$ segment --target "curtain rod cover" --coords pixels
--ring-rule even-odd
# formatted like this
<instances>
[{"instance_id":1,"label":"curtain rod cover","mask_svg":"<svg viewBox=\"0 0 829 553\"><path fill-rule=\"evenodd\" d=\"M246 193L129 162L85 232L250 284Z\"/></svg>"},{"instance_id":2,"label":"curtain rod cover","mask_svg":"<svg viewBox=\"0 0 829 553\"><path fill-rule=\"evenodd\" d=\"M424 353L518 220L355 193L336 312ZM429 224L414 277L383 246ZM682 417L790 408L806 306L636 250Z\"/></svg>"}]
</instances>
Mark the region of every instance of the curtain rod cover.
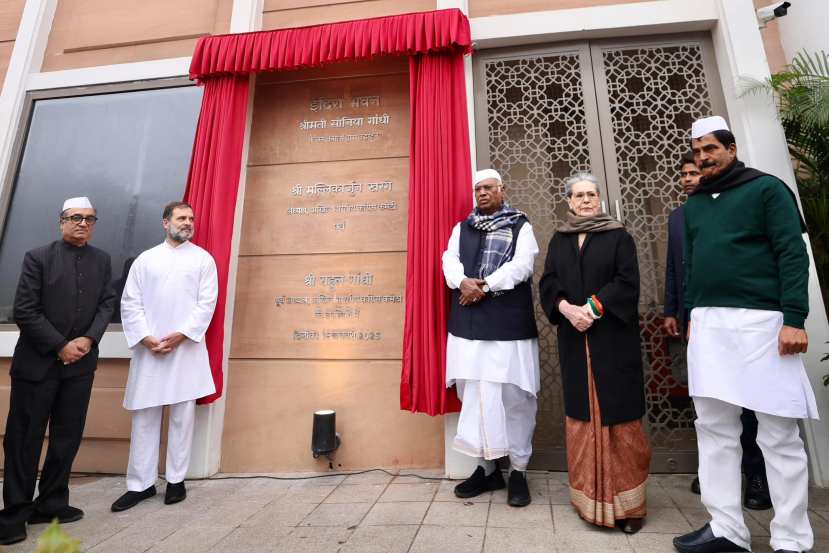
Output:
<instances>
[{"instance_id":1,"label":"curtain rod cover","mask_svg":"<svg viewBox=\"0 0 829 553\"><path fill-rule=\"evenodd\" d=\"M373 18L297 28L203 37L198 41L192 59L189 73L192 80L202 80L217 76L240 75L265 71L290 70L343 61L366 59L383 55L409 55L447 52L468 53L471 48L471 35L468 19L459 9L449 9Z\"/></svg>"}]
</instances>

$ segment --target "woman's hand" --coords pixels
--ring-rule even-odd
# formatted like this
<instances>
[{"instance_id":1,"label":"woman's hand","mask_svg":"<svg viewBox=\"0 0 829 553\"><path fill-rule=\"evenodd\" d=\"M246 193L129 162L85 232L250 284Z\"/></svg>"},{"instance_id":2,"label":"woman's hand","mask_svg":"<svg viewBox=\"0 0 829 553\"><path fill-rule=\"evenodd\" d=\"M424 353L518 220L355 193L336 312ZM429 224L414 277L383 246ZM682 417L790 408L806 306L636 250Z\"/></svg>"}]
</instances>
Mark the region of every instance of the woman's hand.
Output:
<instances>
[{"instance_id":1,"label":"woman's hand","mask_svg":"<svg viewBox=\"0 0 829 553\"><path fill-rule=\"evenodd\" d=\"M561 300L558 306L559 311L565 316L572 325L574 327L581 332L588 330L593 323L593 317L587 312L588 306L576 306L571 304L565 300Z\"/></svg>"}]
</instances>

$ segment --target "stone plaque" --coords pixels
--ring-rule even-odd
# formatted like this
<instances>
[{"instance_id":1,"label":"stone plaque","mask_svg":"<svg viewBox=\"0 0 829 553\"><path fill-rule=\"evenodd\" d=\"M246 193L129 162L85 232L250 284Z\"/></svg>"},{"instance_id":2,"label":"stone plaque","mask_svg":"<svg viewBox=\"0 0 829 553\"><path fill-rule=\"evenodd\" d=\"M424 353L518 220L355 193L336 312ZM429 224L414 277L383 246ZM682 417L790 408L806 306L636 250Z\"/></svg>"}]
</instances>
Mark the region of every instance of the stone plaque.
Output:
<instances>
[{"instance_id":1,"label":"stone plaque","mask_svg":"<svg viewBox=\"0 0 829 553\"><path fill-rule=\"evenodd\" d=\"M318 161L395 157L404 157L409 155L409 86L407 73L381 76L305 81L263 85L256 88L249 165L263 165Z\"/></svg>"},{"instance_id":2,"label":"stone plaque","mask_svg":"<svg viewBox=\"0 0 829 553\"><path fill-rule=\"evenodd\" d=\"M407 158L381 159L250 167L248 171L245 200L242 240L240 251L242 255L343 252L402 251L406 249L406 229L409 167Z\"/></svg>"},{"instance_id":3,"label":"stone plaque","mask_svg":"<svg viewBox=\"0 0 829 553\"><path fill-rule=\"evenodd\" d=\"M291 255L240 257L231 356L237 358L365 359L401 359L406 255L402 253L389 253L317 255Z\"/></svg>"}]
</instances>

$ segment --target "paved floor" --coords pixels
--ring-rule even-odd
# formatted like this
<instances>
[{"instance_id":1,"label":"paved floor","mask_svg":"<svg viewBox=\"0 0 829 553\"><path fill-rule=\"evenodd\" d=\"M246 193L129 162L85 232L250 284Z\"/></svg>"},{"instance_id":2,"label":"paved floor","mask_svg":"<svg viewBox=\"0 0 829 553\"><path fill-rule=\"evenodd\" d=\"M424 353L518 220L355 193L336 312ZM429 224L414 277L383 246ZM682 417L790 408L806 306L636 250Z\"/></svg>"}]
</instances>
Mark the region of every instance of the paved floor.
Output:
<instances>
[{"instance_id":1,"label":"paved floor","mask_svg":"<svg viewBox=\"0 0 829 553\"><path fill-rule=\"evenodd\" d=\"M124 491L124 478L112 477L74 481L71 490L72 504L87 511L84 520L64 526L69 534L82 541L84 552L105 553L207 553L437 553L441 552L546 553L671 553L671 538L701 526L708 519L697 497L689 492L691 475L652 476L648 491L649 514L642 532L633 536L588 525L578 518L568 503L565 473L531 473L532 505L521 509L508 508L503 490L467 501L456 499L451 491L456 482L390 476L376 471L364 474L289 481L261 479L188 482L188 500L173 506L163 505L163 482L159 487L159 495L124 513L111 513L108 506ZM814 552L829 553L829 489L812 491L810 513L817 538ZM772 512L745 511L754 537L754 552L768 553L768 525ZM32 526L28 541L5 548L5 553L29 553L35 550L36 537L46 526Z\"/></svg>"}]
</instances>

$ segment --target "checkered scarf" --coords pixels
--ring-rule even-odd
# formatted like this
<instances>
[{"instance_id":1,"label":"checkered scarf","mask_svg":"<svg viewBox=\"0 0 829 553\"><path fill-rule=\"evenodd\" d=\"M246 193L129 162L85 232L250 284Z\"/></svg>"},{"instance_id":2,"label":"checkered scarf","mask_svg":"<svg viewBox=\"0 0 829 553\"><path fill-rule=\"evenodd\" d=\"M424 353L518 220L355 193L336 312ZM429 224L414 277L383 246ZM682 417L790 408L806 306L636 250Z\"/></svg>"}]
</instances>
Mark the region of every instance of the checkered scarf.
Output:
<instances>
[{"instance_id":1,"label":"checkered scarf","mask_svg":"<svg viewBox=\"0 0 829 553\"><path fill-rule=\"evenodd\" d=\"M482 279L491 274L505 263L510 260L513 254L513 233L512 228L522 217L526 218L526 214L513 208L505 203L499 211L489 215L481 214L477 208L470 214L466 221L470 226L485 234L483 242L480 263L478 270L478 278Z\"/></svg>"}]
</instances>

